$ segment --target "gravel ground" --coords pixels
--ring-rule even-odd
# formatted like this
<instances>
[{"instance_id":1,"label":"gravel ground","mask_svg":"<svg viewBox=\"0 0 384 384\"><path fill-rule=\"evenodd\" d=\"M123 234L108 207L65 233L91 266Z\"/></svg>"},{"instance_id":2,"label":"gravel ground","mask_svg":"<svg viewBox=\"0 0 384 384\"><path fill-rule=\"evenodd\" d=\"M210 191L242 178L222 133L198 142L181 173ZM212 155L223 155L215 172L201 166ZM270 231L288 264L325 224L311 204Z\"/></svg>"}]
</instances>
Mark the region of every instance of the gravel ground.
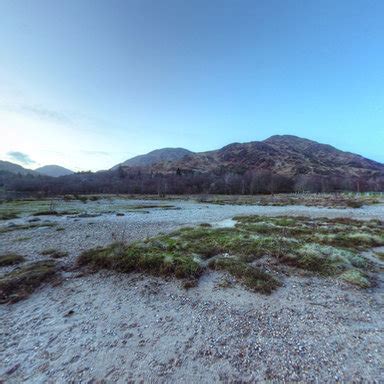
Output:
<instances>
[{"instance_id":1,"label":"gravel ground","mask_svg":"<svg viewBox=\"0 0 384 384\"><path fill-rule=\"evenodd\" d=\"M384 372L383 354L384 338L384 281L381 273L376 287L368 290L359 290L335 280L310 276L279 276L284 286L269 296L249 292L237 284L230 284L229 288L222 288L223 275L215 272L204 275L196 288L185 291L179 282L138 275L125 275L107 272L84 276L76 272L66 272L64 281L56 287L46 286L24 301L0 308L0 382L49 382L56 383L79 382L184 382L253 382L257 381L352 382L383 382ZM148 213L128 213L121 217L111 214L90 218L47 218L57 226L14 231L0 234L1 252L14 251L26 255L29 260L41 258L40 252L48 247L70 252L63 264L71 265L82 250L116 240L132 241L175 229L181 226L207 222L228 225L230 217L241 214L282 215L301 215L321 217L384 218L384 207L380 205L353 209L333 209L292 206L283 207L223 206L171 201L178 210L150 209ZM28 218L12 220L15 224L27 222ZM149 204L135 200L127 204Z\"/></svg>"},{"instance_id":2,"label":"gravel ground","mask_svg":"<svg viewBox=\"0 0 384 384\"><path fill-rule=\"evenodd\" d=\"M263 206L227 205L201 204L188 201L171 201L123 200L115 199L104 204L103 200L95 202L79 203L80 208L85 209L91 213L99 211L101 206L107 206L108 210L125 213L125 216L118 216L114 213L106 214L96 217L86 218L43 216L38 224L46 222L55 226L51 227L39 227L29 230L16 230L2 234L0 232L0 253L8 251L17 252L26 256L30 259L37 259L42 258L40 252L46 249L53 248L69 252L68 262L72 262L82 251L93 247L109 244L114 241L125 241L129 242L156 235L162 232L169 232L182 226L195 225L201 223L218 223L238 215L254 214L272 216L286 215L291 216L336 217L346 217L358 219L384 219L384 205L365 206L359 209L335 209L298 206L285 206L281 207ZM176 209L165 210L157 208L134 212L124 211L124 207L155 204L162 205L173 205ZM0 222L0 228L8 226L12 223L16 224L28 224L29 217ZM65 229L57 232L56 228Z\"/></svg>"}]
</instances>

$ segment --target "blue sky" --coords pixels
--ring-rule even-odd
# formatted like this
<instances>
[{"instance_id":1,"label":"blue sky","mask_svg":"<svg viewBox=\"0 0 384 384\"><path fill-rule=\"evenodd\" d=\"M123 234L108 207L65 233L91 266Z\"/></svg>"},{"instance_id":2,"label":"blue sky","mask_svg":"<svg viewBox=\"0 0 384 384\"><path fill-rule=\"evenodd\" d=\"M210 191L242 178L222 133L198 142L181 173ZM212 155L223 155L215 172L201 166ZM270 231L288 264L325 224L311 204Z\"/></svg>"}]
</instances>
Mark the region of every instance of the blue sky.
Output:
<instances>
[{"instance_id":1,"label":"blue sky","mask_svg":"<svg viewBox=\"0 0 384 384\"><path fill-rule=\"evenodd\" d=\"M229 143L262 140L274 134L292 134L326 143L384 163L384 2L365 0L279 0L252 1L240 0L92 0L0 0L0 13L0 158L33 167L55 163L77 170L95 170L108 168L130 157L161 147L184 147L194 151L216 149ZM25 156L14 156L15 152Z\"/></svg>"}]
</instances>

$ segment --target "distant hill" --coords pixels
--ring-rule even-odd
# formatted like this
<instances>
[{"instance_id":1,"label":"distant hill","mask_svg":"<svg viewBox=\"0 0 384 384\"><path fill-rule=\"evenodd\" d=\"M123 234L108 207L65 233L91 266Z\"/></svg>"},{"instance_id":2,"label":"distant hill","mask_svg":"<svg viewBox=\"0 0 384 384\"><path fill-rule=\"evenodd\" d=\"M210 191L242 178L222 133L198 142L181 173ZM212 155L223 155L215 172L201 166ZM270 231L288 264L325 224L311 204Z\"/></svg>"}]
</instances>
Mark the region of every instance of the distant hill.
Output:
<instances>
[{"instance_id":1,"label":"distant hill","mask_svg":"<svg viewBox=\"0 0 384 384\"><path fill-rule=\"evenodd\" d=\"M64 176L73 174L74 172L68 169L61 166L55 165L46 165L35 169L35 173L36 172L47 176L56 177Z\"/></svg>"},{"instance_id":2,"label":"distant hill","mask_svg":"<svg viewBox=\"0 0 384 384\"><path fill-rule=\"evenodd\" d=\"M47 176L56 177L64 176L73 174L74 172L70 170L60 166L56 165L49 165L43 166L34 170L28 169L14 163L0 160L0 171L10 172L9 173L25 175L30 174L34 175L38 174Z\"/></svg>"},{"instance_id":3,"label":"distant hill","mask_svg":"<svg viewBox=\"0 0 384 384\"><path fill-rule=\"evenodd\" d=\"M34 174L34 171L25 168L19 165L15 164L11 162L5 161L0 160L0 171L4 171L16 174L26 175L27 174Z\"/></svg>"},{"instance_id":4,"label":"distant hill","mask_svg":"<svg viewBox=\"0 0 384 384\"><path fill-rule=\"evenodd\" d=\"M115 169L120 166L127 167L146 167L150 166L154 164L168 162L176 161L182 159L184 156L193 154L193 152L183 148L164 148L162 149L155 150L146 154L137 156L127 160L122 163L115 166L111 169Z\"/></svg>"}]
</instances>

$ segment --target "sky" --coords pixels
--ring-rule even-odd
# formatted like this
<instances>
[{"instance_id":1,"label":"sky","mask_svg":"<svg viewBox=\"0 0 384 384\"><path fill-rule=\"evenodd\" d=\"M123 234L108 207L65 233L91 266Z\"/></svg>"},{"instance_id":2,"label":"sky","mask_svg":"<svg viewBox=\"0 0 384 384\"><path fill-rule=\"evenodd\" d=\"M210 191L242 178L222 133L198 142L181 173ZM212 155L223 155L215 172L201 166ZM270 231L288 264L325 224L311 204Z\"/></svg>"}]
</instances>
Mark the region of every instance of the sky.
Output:
<instances>
[{"instance_id":1,"label":"sky","mask_svg":"<svg viewBox=\"0 0 384 384\"><path fill-rule=\"evenodd\" d=\"M230 143L263 140L274 134L291 134L329 144L384 163L384 0L80 0L0 0L0 159L11 161L32 169L45 164L58 164L76 171L106 169L133 156L164 147L183 147L193 151L204 151L219 148Z\"/></svg>"}]
</instances>

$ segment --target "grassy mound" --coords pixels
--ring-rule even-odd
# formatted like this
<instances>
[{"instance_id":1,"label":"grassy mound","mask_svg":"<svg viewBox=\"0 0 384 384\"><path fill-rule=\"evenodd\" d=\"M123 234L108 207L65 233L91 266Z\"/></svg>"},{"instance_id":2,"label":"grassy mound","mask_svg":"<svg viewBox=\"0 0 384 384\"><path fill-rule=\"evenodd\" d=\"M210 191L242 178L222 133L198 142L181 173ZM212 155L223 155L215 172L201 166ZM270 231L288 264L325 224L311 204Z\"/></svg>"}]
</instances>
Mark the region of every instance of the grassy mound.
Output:
<instances>
[{"instance_id":1,"label":"grassy mound","mask_svg":"<svg viewBox=\"0 0 384 384\"><path fill-rule=\"evenodd\" d=\"M237 259L233 261L224 259L209 260L214 256L229 252L248 256L251 252L252 241L239 235L235 232L225 229L198 228L186 228L168 235L161 236L142 242L126 245L116 243L104 248L98 248L87 251L81 254L78 260L79 265L88 265L97 269L102 268L111 269L123 272L145 272L153 275L172 276L179 278L187 279L192 286L191 281L196 281L206 268L226 270L246 286L253 290L265 293L269 293L279 285L278 281L268 274L250 266L243 261Z\"/></svg>"},{"instance_id":2,"label":"grassy mound","mask_svg":"<svg viewBox=\"0 0 384 384\"><path fill-rule=\"evenodd\" d=\"M238 221L234 228L216 228L207 225L181 229L172 233L129 245L113 244L108 247L94 249L83 253L79 259L79 265L89 265L96 269L104 268L127 272L137 271L160 275L166 275L195 280L207 269L224 270L234 276L240 283L253 290L269 294L280 285L277 279L250 264L263 257L275 259L275 265L284 264L322 275L338 277L364 288L369 285L364 279L368 280L364 272L369 264L357 251L371 248L377 245L384 245L384 224L379 221L360 221L345 219L313 219L305 217L275 217L247 216L234 218ZM360 283L355 283L360 275Z\"/></svg>"},{"instance_id":3,"label":"grassy mound","mask_svg":"<svg viewBox=\"0 0 384 384\"><path fill-rule=\"evenodd\" d=\"M127 273L136 271L139 272L146 272L155 275L173 275L178 278L196 278L201 274L202 269L198 261L193 258L162 247L155 244L151 247L146 247L141 243L137 243L127 246L120 243L115 243L108 247L92 249L81 254L78 260L79 265L89 265L95 268L101 268L112 269Z\"/></svg>"}]
</instances>

